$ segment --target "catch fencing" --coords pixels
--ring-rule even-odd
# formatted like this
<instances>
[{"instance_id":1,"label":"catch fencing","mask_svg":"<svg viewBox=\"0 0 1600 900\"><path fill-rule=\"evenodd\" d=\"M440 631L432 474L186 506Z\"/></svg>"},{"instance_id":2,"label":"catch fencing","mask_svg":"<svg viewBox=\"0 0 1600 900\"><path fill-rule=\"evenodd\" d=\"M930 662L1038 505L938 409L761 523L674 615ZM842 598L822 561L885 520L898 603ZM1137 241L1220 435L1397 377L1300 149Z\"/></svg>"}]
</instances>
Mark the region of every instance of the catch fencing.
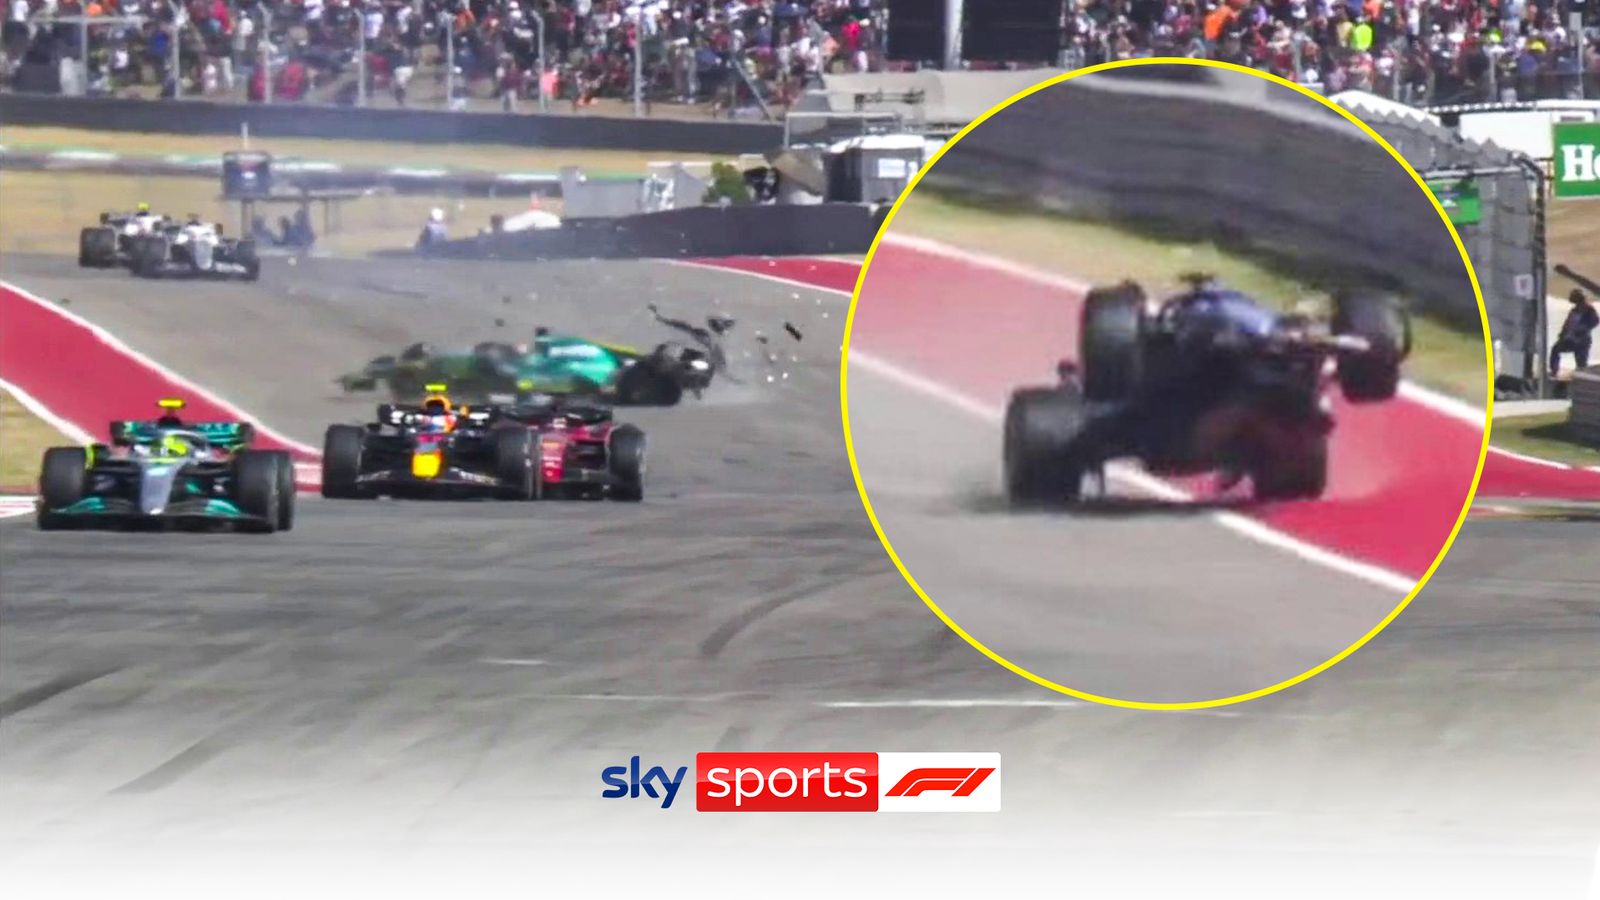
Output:
<instances>
[{"instance_id":1,"label":"catch fencing","mask_svg":"<svg viewBox=\"0 0 1600 900\"><path fill-rule=\"evenodd\" d=\"M1543 378L1546 335L1545 183L1543 170L1537 163L1496 146L1464 139L1453 131L1422 117L1364 112L1358 113L1442 194L1446 192L1461 200L1452 218L1471 259L1484 296L1491 335L1501 355L1500 370L1525 378Z\"/></svg>"},{"instance_id":2,"label":"catch fencing","mask_svg":"<svg viewBox=\"0 0 1600 900\"><path fill-rule=\"evenodd\" d=\"M1216 71L1208 83L1189 83L1157 77L1133 77L1143 70L1130 70L1125 78L1080 78L1031 95L971 133L927 173L930 183L1018 200L1072 215L1149 223L1244 245L1282 260L1307 276L1357 280L1401 290L1424 307L1468 324L1478 321L1473 292L1457 251L1427 194L1375 142L1344 118L1291 92L1240 72Z\"/></svg>"}]
</instances>

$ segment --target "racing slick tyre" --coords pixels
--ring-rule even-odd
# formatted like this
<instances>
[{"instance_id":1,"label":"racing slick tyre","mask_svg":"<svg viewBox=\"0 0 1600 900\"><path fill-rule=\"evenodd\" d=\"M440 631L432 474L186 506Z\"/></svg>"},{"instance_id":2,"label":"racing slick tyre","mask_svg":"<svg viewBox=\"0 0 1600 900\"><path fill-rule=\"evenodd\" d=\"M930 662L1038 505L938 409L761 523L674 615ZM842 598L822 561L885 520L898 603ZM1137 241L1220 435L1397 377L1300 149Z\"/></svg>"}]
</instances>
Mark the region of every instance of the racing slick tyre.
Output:
<instances>
[{"instance_id":1,"label":"racing slick tyre","mask_svg":"<svg viewBox=\"0 0 1600 900\"><path fill-rule=\"evenodd\" d=\"M1409 316L1397 300L1385 294L1367 291L1348 291L1336 295L1331 325L1335 335L1365 337L1372 346L1367 352L1346 351L1339 354L1337 365L1337 379L1346 398L1353 402L1376 402L1391 399L1399 389L1401 361L1410 353L1412 338Z\"/></svg>"},{"instance_id":2,"label":"racing slick tyre","mask_svg":"<svg viewBox=\"0 0 1600 900\"><path fill-rule=\"evenodd\" d=\"M642 430L632 424L623 424L615 428L609 435L608 458L608 467L614 479L607 495L613 500L629 502L641 502L643 495L645 464L645 436Z\"/></svg>"},{"instance_id":3,"label":"racing slick tyre","mask_svg":"<svg viewBox=\"0 0 1600 900\"><path fill-rule=\"evenodd\" d=\"M40 495L37 523L40 530L54 530L66 527L66 520L51 511L71 505L84 498L89 457L86 450L80 447L57 447L47 449L43 457L39 483Z\"/></svg>"},{"instance_id":4,"label":"racing slick tyre","mask_svg":"<svg viewBox=\"0 0 1600 900\"><path fill-rule=\"evenodd\" d=\"M1145 294L1136 283L1130 281L1116 286L1095 288L1086 297L1080 324L1080 358L1085 394L1094 401L1116 401L1126 399L1140 387L1144 370Z\"/></svg>"},{"instance_id":5,"label":"racing slick tyre","mask_svg":"<svg viewBox=\"0 0 1600 900\"><path fill-rule=\"evenodd\" d=\"M533 500L537 494L538 465L535 459L533 431L520 427L509 427L496 430L493 434L494 473L501 484L503 498L513 500Z\"/></svg>"},{"instance_id":6,"label":"racing slick tyre","mask_svg":"<svg viewBox=\"0 0 1600 900\"><path fill-rule=\"evenodd\" d=\"M1086 466L1076 445L1087 420L1085 400L1075 392L1058 388L1027 388L1014 391L1006 409L1003 442L1003 479L1007 500L1014 506L1064 506L1079 499Z\"/></svg>"},{"instance_id":7,"label":"racing slick tyre","mask_svg":"<svg viewBox=\"0 0 1600 900\"><path fill-rule=\"evenodd\" d=\"M652 358L645 358L626 368L618 380L616 394L619 403L630 405L673 406L680 402L683 394L683 387L671 373L665 370Z\"/></svg>"},{"instance_id":8,"label":"racing slick tyre","mask_svg":"<svg viewBox=\"0 0 1600 900\"><path fill-rule=\"evenodd\" d=\"M1253 495L1258 502L1315 499L1321 497L1326 488L1328 468L1328 435L1324 433L1300 435L1289 450L1280 449L1268 456L1252 471Z\"/></svg>"},{"instance_id":9,"label":"racing slick tyre","mask_svg":"<svg viewBox=\"0 0 1600 900\"><path fill-rule=\"evenodd\" d=\"M280 457L273 451L245 450L238 453L233 461L232 500L241 512L255 520L253 529L264 533L271 533L279 529L280 507L279 503Z\"/></svg>"},{"instance_id":10,"label":"racing slick tyre","mask_svg":"<svg viewBox=\"0 0 1600 900\"><path fill-rule=\"evenodd\" d=\"M257 251L256 242L252 239L240 239L234 245L233 251L234 261L243 268L242 279L248 281L255 281L259 279L260 271L260 261Z\"/></svg>"},{"instance_id":11,"label":"racing slick tyre","mask_svg":"<svg viewBox=\"0 0 1600 900\"><path fill-rule=\"evenodd\" d=\"M132 241L130 249L132 271L137 277L152 278L159 277L168 255L168 243L165 237L157 235L140 235Z\"/></svg>"},{"instance_id":12,"label":"racing slick tyre","mask_svg":"<svg viewBox=\"0 0 1600 900\"><path fill-rule=\"evenodd\" d=\"M84 267L103 268L115 265L116 255L117 235L114 229L102 226L85 228L80 231L79 266Z\"/></svg>"},{"instance_id":13,"label":"racing slick tyre","mask_svg":"<svg viewBox=\"0 0 1600 900\"><path fill-rule=\"evenodd\" d=\"M332 499L356 499L363 496L358 486L364 445L364 430L358 426L336 424L328 427L325 434L321 476L321 496Z\"/></svg>"},{"instance_id":14,"label":"racing slick tyre","mask_svg":"<svg viewBox=\"0 0 1600 900\"><path fill-rule=\"evenodd\" d=\"M281 531L291 530L293 526L297 488L293 457L286 451L270 451L279 461L277 476L278 503L277 510L277 529Z\"/></svg>"}]
</instances>

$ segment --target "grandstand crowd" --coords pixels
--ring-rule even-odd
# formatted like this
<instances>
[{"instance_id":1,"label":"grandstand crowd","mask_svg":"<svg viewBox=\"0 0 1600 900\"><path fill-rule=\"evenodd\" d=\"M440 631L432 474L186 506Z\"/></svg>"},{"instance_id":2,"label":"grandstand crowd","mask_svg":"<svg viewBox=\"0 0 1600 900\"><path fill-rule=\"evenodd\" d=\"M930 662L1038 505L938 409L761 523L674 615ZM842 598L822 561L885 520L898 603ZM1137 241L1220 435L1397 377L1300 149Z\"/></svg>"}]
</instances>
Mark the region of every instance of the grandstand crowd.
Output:
<instances>
[{"instance_id":1,"label":"grandstand crowd","mask_svg":"<svg viewBox=\"0 0 1600 900\"><path fill-rule=\"evenodd\" d=\"M1589 93L1593 97L1600 54L1595 34L1569 30L1568 4L1562 0L1081 0L1067 22L1068 64L1077 65L1140 56L1180 56L1218 59L1262 69L1328 93L1357 88L1411 103L1491 102L1577 95L1580 75L1589 78Z\"/></svg>"},{"instance_id":2,"label":"grandstand crowd","mask_svg":"<svg viewBox=\"0 0 1600 900\"><path fill-rule=\"evenodd\" d=\"M254 100L356 102L363 51L369 101L460 105L493 98L508 109L540 95L580 107L633 94L636 48L642 48L643 95L653 102L707 104L719 111L747 105L754 97L781 106L821 74L905 68L912 64L888 60L886 0L1 0L0 79L13 80L20 66L78 59L84 38L75 17L106 21L88 28L88 92L244 96ZM1355 87L1412 103L1473 102L1576 95L1585 78L1594 94L1600 66L1600 45L1593 30L1571 30L1566 0L1066 0L1061 57L1032 63L1076 66L1129 57L1166 56L1206 57L1251 65L1330 93Z\"/></svg>"},{"instance_id":3,"label":"grandstand crowd","mask_svg":"<svg viewBox=\"0 0 1600 900\"><path fill-rule=\"evenodd\" d=\"M141 17L89 28L89 89L113 94L137 87L202 96L244 90L253 100L266 98L265 72L271 68L273 101L294 101L321 90L334 93L318 99L351 103L357 94L358 55L364 48L369 90L405 105L412 97L418 72L434 74L441 101L457 104L472 96L514 101L544 94L582 106L602 97L629 97L633 92L635 48L642 45L645 92L652 101L729 103L754 84L770 102L786 102L806 79L826 71L864 71L881 66L882 0L743 1L733 0L222 0L1 0L7 65L78 58L83 37L72 17ZM171 46L174 17L180 21L176 71ZM543 30L543 68L538 49Z\"/></svg>"}]
</instances>

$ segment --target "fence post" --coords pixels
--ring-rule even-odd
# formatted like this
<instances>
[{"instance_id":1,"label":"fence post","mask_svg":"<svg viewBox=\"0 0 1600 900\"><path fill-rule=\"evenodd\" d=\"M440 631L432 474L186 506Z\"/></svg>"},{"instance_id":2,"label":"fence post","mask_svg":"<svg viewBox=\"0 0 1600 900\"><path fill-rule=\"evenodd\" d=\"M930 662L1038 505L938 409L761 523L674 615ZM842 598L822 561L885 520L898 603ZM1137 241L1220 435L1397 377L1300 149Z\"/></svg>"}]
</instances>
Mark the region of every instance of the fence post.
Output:
<instances>
[{"instance_id":1,"label":"fence post","mask_svg":"<svg viewBox=\"0 0 1600 900\"><path fill-rule=\"evenodd\" d=\"M642 82L643 70L644 34L643 36L644 8L642 2L636 9L636 15L633 78L633 96L634 116L640 118L643 114L643 86Z\"/></svg>"}]
</instances>

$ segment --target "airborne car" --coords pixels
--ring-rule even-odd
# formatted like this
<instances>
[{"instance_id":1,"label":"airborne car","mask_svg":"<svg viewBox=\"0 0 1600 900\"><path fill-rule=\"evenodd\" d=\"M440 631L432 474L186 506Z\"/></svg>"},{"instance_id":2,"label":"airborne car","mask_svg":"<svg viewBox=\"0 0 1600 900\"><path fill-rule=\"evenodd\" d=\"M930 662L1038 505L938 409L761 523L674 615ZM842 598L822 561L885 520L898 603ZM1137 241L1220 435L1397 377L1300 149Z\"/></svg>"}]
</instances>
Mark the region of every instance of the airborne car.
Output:
<instances>
[{"instance_id":1,"label":"airborne car","mask_svg":"<svg viewBox=\"0 0 1600 900\"><path fill-rule=\"evenodd\" d=\"M1325 394L1329 366L1345 397L1353 403L1381 402L1396 395L1401 363L1411 350L1410 320L1403 307L1391 297L1363 290L1337 293L1330 321L1275 312L1203 275L1189 275L1188 289L1152 307L1140 285L1130 281L1089 291L1081 316L1079 363L1061 363L1057 386L1020 388L1011 395L1004 424L1004 484L1009 499L1016 505L1071 503L1079 499L1085 476L1102 476L1104 463L1119 458L1135 458L1156 475L1188 475L1220 470L1228 487L1248 476L1257 500L1316 499L1326 487L1329 435L1334 425Z\"/></svg>"},{"instance_id":2,"label":"airborne car","mask_svg":"<svg viewBox=\"0 0 1600 900\"><path fill-rule=\"evenodd\" d=\"M430 384L430 395L418 406L380 404L376 420L366 426L332 425L326 431L322 479L323 496L344 499L388 497L481 497L518 500L563 496L607 496L620 500L642 499L644 434L632 425L613 426L609 410L590 405L564 403L547 397L543 403L517 406L455 407L440 384Z\"/></svg>"},{"instance_id":3,"label":"airborne car","mask_svg":"<svg viewBox=\"0 0 1600 900\"><path fill-rule=\"evenodd\" d=\"M659 321L692 337L697 346L665 341L649 351L538 329L531 344L519 346L501 342L482 342L467 350L441 351L427 343L415 343L396 355L374 358L360 371L339 380L346 391L372 390L384 383L393 397L415 396L428 382L445 381L469 403L513 403L523 398L540 395L571 395L589 397L620 405L672 406L678 404L686 392L698 397L708 388L715 374L727 368L720 337L732 324L731 319L712 317L704 329L656 314Z\"/></svg>"},{"instance_id":4,"label":"airborne car","mask_svg":"<svg viewBox=\"0 0 1600 900\"><path fill-rule=\"evenodd\" d=\"M37 510L37 525L44 530L93 527L234 526L239 530L268 533L293 527L295 483L292 460L286 452L249 449L255 431L249 423L227 422L184 423L176 414L184 405L180 399L161 400L162 416L152 421L121 420L110 423L110 445L50 448L44 453Z\"/></svg>"}]
</instances>

